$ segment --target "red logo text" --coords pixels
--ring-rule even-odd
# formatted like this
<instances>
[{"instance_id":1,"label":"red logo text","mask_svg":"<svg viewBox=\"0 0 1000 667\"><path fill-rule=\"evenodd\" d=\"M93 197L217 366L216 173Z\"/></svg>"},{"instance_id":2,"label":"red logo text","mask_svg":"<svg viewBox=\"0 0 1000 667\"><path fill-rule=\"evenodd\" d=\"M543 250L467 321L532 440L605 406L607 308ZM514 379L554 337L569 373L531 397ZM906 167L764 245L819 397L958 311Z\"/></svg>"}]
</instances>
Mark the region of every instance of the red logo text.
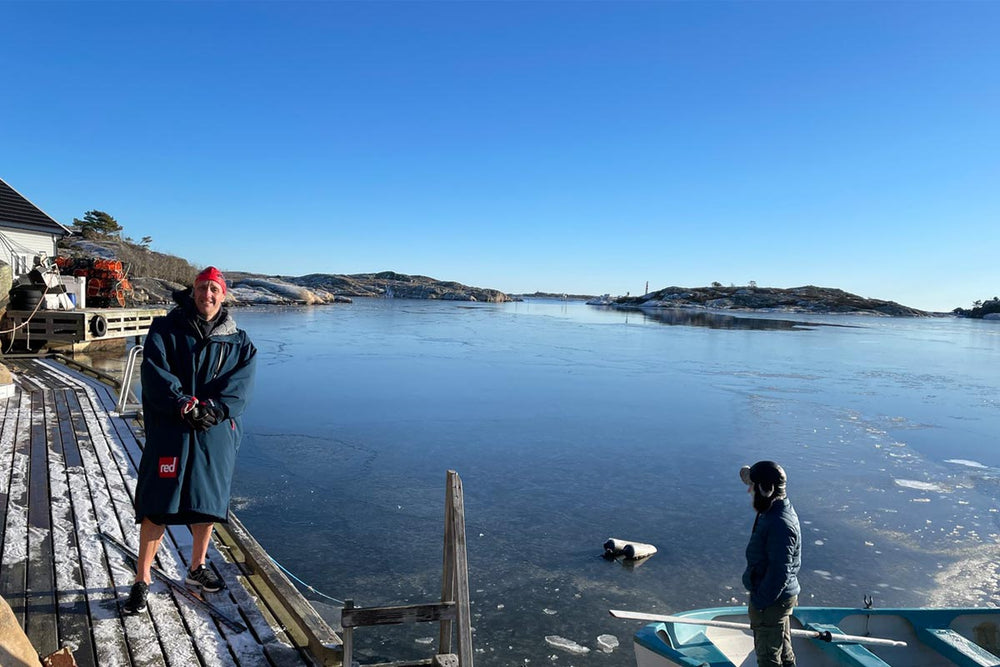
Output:
<instances>
[{"instance_id":1,"label":"red logo text","mask_svg":"<svg viewBox=\"0 0 1000 667\"><path fill-rule=\"evenodd\" d=\"M176 478L178 474L177 468L178 466L178 457L161 457L159 460L159 478Z\"/></svg>"}]
</instances>

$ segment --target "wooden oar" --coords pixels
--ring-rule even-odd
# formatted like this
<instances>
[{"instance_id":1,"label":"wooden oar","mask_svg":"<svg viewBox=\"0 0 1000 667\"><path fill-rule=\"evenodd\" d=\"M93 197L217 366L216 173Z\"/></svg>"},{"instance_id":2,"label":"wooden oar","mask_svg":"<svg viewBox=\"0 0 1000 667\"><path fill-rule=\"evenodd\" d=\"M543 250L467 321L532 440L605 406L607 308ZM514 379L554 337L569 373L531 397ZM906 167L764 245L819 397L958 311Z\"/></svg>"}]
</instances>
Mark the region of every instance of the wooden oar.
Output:
<instances>
[{"instance_id":1,"label":"wooden oar","mask_svg":"<svg viewBox=\"0 0 1000 667\"><path fill-rule=\"evenodd\" d=\"M652 614L620 610L608 610L613 617L625 619L676 623L752 631L751 625L747 624L723 621L693 619L689 617ZM894 640L834 633L821 631L790 629L791 636L807 637L829 642L833 641L886 646L907 646L906 642Z\"/></svg>"}]
</instances>

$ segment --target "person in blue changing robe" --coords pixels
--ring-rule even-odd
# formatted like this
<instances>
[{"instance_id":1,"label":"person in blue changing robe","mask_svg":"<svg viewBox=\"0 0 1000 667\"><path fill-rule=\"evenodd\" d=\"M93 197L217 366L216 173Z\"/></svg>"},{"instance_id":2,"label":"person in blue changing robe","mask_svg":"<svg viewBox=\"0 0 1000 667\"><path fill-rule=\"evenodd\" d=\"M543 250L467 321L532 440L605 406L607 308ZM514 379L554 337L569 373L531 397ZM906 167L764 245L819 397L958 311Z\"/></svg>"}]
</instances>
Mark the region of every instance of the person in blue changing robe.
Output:
<instances>
[{"instance_id":1,"label":"person in blue changing robe","mask_svg":"<svg viewBox=\"0 0 1000 667\"><path fill-rule=\"evenodd\" d=\"M136 521L141 527L136 577L123 610L137 614L146 608L152 565L167 525L189 525L194 540L186 583L207 593L221 590L223 582L204 564L215 521L227 523L233 470L243 431L242 420L254 382L256 348L225 307L226 283L223 274L212 266L197 275L193 288L173 295L178 305L165 316L154 319L145 340L141 370L143 415L146 441L139 467L135 501Z\"/></svg>"}]
</instances>

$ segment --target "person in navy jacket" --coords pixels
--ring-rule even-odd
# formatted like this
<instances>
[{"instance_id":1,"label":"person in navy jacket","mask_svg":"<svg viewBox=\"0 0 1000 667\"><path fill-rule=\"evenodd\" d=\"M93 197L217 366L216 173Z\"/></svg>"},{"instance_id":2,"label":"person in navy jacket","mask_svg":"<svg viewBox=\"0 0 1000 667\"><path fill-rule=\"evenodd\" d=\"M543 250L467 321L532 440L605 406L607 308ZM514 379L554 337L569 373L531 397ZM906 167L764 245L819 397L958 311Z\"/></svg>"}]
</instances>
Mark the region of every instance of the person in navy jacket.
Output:
<instances>
[{"instance_id":1,"label":"person in navy jacket","mask_svg":"<svg viewBox=\"0 0 1000 667\"><path fill-rule=\"evenodd\" d=\"M211 266L197 275L193 288L173 295L178 305L165 316L154 319L145 340L141 369L143 416L146 441L139 467L135 498L136 522L141 526L136 578L123 609L130 614L144 611L151 577L150 569L167 525L189 525L194 540L186 583L208 593L222 589L224 583L204 564L215 521L227 523L233 470L243 431L242 418L252 389L257 350L223 305L226 293L225 277L219 270Z\"/></svg>"},{"instance_id":2,"label":"person in navy jacket","mask_svg":"<svg viewBox=\"0 0 1000 667\"><path fill-rule=\"evenodd\" d=\"M760 461L751 466L744 466L740 471L741 480L748 486L748 493L752 495L752 504L757 513L746 552L747 567L742 578L744 586L750 593L748 613L754 636L754 644L758 667L795 667L795 658L791 643L789 618L796 603L800 588L797 576L801 566L801 532L797 515L786 495L786 475L781 466L772 461Z\"/></svg>"}]
</instances>

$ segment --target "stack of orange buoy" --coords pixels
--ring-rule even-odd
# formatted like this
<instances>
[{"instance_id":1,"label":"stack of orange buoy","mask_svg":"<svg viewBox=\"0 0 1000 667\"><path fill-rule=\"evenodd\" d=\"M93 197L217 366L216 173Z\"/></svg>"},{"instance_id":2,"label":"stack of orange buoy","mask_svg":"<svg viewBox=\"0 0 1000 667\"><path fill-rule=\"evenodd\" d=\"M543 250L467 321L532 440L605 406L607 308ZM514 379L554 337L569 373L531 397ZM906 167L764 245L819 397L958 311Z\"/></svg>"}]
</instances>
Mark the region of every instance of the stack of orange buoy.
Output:
<instances>
[{"instance_id":1,"label":"stack of orange buoy","mask_svg":"<svg viewBox=\"0 0 1000 667\"><path fill-rule=\"evenodd\" d=\"M96 307L125 307L126 298L131 297L132 287L125 274L122 263L118 260L104 259L72 258L59 256L55 259L62 275L82 276L86 278L86 290L87 304Z\"/></svg>"}]
</instances>

